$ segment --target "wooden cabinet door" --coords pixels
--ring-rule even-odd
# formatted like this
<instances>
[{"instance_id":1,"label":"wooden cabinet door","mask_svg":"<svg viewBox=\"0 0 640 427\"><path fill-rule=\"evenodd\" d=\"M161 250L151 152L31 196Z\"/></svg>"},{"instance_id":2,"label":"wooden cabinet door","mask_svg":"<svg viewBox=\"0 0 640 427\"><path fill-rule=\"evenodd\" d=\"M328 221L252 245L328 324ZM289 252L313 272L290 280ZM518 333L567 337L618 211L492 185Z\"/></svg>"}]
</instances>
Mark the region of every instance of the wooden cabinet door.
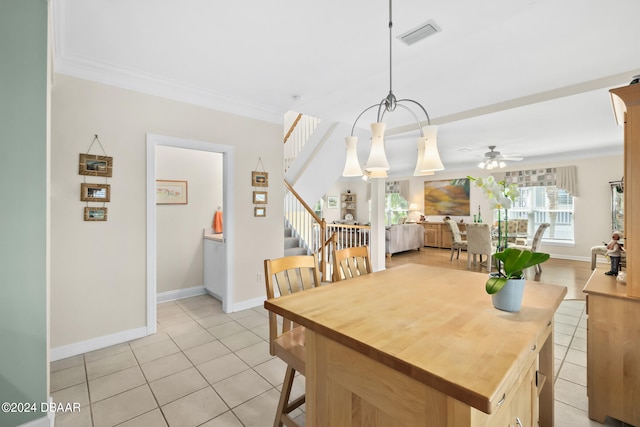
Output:
<instances>
[{"instance_id":1,"label":"wooden cabinet door","mask_svg":"<svg viewBox=\"0 0 640 427\"><path fill-rule=\"evenodd\" d=\"M433 247L440 247L441 240L440 239L441 232L439 224L423 224L424 230L424 246Z\"/></svg>"},{"instance_id":2,"label":"wooden cabinet door","mask_svg":"<svg viewBox=\"0 0 640 427\"><path fill-rule=\"evenodd\" d=\"M450 249L452 245L452 239L451 232L448 227L446 223L440 226L441 232L440 248Z\"/></svg>"},{"instance_id":3,"label":"wooden cabinet door","mask_svg":"<svg viewBox=\"0 0 640 427\"><path fill-rule=\"evenodd\" d=\"M513 399L510 406L511 420L512 425L517 427L534 426L538 426L538 415L533 413L534 402L537 398L537 390L535 382L535 369L533 365L529 370L529 375L523 379L522 383L519 387L517 392ZM553 384L546 384L550 388Z\"/></svg>"}]
</instances>

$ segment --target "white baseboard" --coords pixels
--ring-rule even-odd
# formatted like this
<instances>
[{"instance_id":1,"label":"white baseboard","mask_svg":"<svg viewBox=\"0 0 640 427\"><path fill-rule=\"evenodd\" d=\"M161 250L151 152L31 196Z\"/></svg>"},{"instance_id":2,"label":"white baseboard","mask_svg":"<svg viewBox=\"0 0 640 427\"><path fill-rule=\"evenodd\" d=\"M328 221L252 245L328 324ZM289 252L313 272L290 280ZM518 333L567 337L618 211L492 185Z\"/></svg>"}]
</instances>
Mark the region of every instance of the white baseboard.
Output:
<instances>
[{"instance_id":1,"label":"white baseboard","mask_svg":"<svg viewBox=\"0 0 640 427\"><path fill-rule=\"evenodd\" d=\"M262 306L264 302L266 299L266 297L258 297L260 298L255 298L250 300L246 300L235 304L233 304L233 312L241 311L247 309L253 308L258 306Z\"/></svg>"},{"instance_id":2,"label":"white baseboard","mask_svg":"<svg viewBox=\"0 0 640 427\"><path fill-rule=\"evenodd\" d=\"M583 261L590 262L591 260L590 253L589 256L578 256L568 255L554 254L550 254L551 259L563 259L568 260Z\"/></svg>"},{"instance_id":3,"label":"white baseboard","mask_svg":"<svg viewBox=\"0 0 640 427\"><path fill-rule=\"evenodd\" d=\"M148 331L146 326L124 331L109 335L99 337L88 340L51 349L50 352L50 361L54 361L96 350L117 344L144 337L148 335Z\"/></svg>"},{"instance_id":4,"label":"white baseboard","mask_svg":"<svg viewBox=\"0 0 640 427\"><path fill-rule=\"evenodd\" d=\"M159 293L156 294L156 302L159 303L177 300L205 294L207 293L204 286L197 286L193 287L175 290Z\"/></svg>"}]
</instances>

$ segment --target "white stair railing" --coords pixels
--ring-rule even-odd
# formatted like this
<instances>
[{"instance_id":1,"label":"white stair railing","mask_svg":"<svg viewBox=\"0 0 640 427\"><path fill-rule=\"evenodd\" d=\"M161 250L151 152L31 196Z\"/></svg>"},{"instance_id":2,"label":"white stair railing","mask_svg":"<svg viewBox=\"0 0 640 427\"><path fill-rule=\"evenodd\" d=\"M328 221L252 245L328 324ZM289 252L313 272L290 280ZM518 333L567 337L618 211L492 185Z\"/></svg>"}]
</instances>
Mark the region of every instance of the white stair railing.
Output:
<instances>
[{"instance_id":1,"label":"white stair railing","mask_svg":"<svg viewBox=\"0 0 640 427\"><path fill-rule=\"evenodd\" d=\"M313 211L300 197L290 185L285 181L284 213L285 217L285 226L291 227L294 235L300 239L302 246L307 248L310 253L317 253L319 258L321 275L324 281L330 281L330 252L332 245L329 241L322 239L325 235L326 221L318 217Z\"/></svg>"},{"instance_id":2,"label":"white stair railing","mask_svg":"<svg viewBox=\"0 0 640 427\"><path fill-rule=\"evenodd\" d=\"M316 128L320 120L310 116L299 114L284 139L284 171L286 172L298 155Z\"/></svg>"}]
</instances>

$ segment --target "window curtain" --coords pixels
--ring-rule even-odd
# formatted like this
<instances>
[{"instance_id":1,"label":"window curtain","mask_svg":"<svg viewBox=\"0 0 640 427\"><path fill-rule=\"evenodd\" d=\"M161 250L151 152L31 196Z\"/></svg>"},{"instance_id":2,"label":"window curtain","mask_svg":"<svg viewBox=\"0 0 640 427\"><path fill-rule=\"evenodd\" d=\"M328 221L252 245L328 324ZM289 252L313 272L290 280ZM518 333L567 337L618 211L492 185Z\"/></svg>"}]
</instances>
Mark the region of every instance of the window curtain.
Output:
<instances>
[{"instance_id":1,"label":"window curtain","mask_svg":"<svg viewBox=\"0 0 640 427\"><path fill-rule=\"evenodd\" d=\"M409 200L410 195L409 192L409 181L387 181L385 184L385 194L392 194L396 193L401 195L405 200Z\"/></svg>"},{"instance_id":2,"label":"window curtain","mask_svg":"<svg viewBox=\"0 0 640 427\"><path fill-rule=\"evenodd\" d=\"M574 197L578 197L578 193L577 170L576 166L568 166L566 167L536 169L515 171L492 174L497 181L504 180L507 185L515 183L520 187L549 186L553 186L566 191Z\"/></svg>"},{"instance_id":3,"label":"window curtain","mask_svg":"<svg viewBox=\"0 0 640 427\"><path fill-rule=\"evenodd\" d=\"M577 169L575 166L574 166L564 167L556 168L556 185L558 188L563 189L573 196L578 197Z\"/></svg>"}]
</instances>

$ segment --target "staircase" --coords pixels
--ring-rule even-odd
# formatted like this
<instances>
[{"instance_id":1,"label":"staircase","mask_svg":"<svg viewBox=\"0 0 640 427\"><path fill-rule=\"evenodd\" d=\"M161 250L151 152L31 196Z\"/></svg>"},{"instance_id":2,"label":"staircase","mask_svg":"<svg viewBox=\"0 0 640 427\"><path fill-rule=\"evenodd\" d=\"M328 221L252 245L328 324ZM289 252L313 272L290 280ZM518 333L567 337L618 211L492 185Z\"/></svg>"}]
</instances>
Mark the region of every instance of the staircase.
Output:
<instances>
[{"instance_id":1,"label":"staircase","mask_svg":"<svg viewBox=\"0 0 640 427\"><path fill-rule=\"evenodd\" d=\"M308 255L307 251L304 247L300 246L300 237L293 237L293 229L290 227L285 227L284 232L284 256L301 255Z\"/></svg>"}]
</instances>

